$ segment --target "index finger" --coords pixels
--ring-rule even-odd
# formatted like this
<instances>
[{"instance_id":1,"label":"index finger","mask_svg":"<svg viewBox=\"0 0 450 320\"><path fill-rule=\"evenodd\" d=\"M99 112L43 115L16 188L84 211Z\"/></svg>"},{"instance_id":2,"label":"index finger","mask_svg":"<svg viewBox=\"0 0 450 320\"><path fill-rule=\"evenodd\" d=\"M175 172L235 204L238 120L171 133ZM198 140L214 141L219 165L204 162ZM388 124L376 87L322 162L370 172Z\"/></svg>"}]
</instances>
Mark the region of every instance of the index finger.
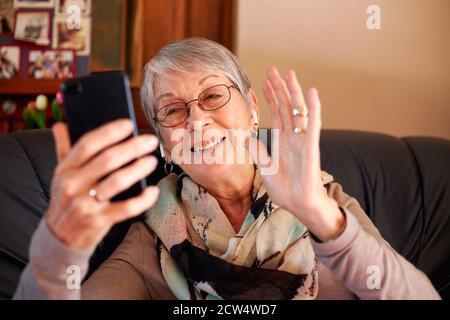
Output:
<instances>
[{"instance_id":1,"label":"index finger","mask_svg":"<svg viewBox=\"0 0 450 320\"><path fill-rule=\"evenodd\" d=\"M66 169L81 166L99 152L105 148L115 144L121 141L130 135L133 129L133 124L131 120L127 119L119 119L103 125L83 135L67 155L61 165L62 169Z\"/></svg>"}]
</instances>

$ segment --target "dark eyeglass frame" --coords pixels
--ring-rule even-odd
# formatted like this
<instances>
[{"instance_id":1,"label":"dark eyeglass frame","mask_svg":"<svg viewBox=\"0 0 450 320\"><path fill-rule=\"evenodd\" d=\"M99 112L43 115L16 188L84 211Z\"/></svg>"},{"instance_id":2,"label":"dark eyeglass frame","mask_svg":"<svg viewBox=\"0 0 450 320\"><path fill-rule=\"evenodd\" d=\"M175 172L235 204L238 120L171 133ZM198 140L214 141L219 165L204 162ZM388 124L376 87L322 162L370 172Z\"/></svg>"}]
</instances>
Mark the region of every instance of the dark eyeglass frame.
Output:
<instances>
[{"instance_id":1,"label":"dark eyeglass frame","mask_svg":"<svg viewBox=\"0 0 450 320\"><path fill-rule=\"evenodd\" d=\"M204 90L198 95L197 99L193 99L186 102L181 101L177 102L174 102L163 106L159 109L158 109L154 118L152 119L156 122L154 123L158 123L163 127L173 127L177 126L182 123L188 118L190 114L190 110L189 106L192 102L197 101L197 103L202 110L207 111L214 111L221 108L227 104L231 99L231 88L237 89L240 90L234 85L218 84L213 86L209 87ZM212 109L205 109L199 101L201 95L205 93L207 91L211 89L219 86L226 87L228 91L229 95L227 100L223 104L216 108ZM187 113L185 118L177 124L168 126L169 125L163 125L158 119L158 114L163 110L171 105L180 104L180 103L185 105L187 109Z\"/></svg>"}]
</instances>

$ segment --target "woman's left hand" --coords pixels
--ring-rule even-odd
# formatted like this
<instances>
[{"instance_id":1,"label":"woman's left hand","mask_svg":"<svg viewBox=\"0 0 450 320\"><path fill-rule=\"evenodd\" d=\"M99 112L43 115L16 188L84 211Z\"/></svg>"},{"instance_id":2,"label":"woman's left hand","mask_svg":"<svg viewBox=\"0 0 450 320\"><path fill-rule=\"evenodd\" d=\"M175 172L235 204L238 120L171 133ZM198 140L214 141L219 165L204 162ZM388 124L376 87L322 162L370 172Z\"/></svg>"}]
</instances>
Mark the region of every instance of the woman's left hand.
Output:
<instances>
[{"instance_id":1,"label":"woman's left hand","mask_svg":"<svg viewBox=\"0 0 450 320\"><path fill-rule=\"evenodd\" d=\"M306 101L294 71L290 71L283 80L277 69L273 68L269 71L268 78L264 83L263 92L266 100L270 108L273 126L279 133L279 159L270 159L270 164L278 160L278 170L272 174L267 175L261 174L264 183L269 196L273 201L293 214L320 240L325 241L336 235L340 230L345 219L334 200L327 196L326 190L321 181L320 154L319 146L321 126L321 106L317 89L309 89ZM256 163L269 163L267 158L269 157L261 143L259 145L259 159L255 149L249 148L252 157Z\"/></svg>"}]
</instances>

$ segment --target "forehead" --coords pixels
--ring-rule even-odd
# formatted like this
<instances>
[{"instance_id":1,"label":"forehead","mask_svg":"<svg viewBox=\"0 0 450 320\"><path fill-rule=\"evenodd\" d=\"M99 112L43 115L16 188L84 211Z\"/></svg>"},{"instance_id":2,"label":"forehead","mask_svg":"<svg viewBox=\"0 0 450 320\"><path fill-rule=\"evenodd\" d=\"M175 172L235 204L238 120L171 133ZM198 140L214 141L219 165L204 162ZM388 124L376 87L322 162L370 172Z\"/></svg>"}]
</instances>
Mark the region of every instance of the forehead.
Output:
<instances>
[{"instance_id":1,"label":"forehead","mask_svg":"<svg viewBox=\"0 0 450 320\"><path fill-rule=\"evenodd\" d=\"M219 83L229 83L230 81L226 75L222 71L216 70L197 70L175 71L171 70L157 77L154 82L154 88L155 98L166 93L181 94L185 93L188 91L194 91L208 87L208 85Z\"/></svg>"}]
</instances>

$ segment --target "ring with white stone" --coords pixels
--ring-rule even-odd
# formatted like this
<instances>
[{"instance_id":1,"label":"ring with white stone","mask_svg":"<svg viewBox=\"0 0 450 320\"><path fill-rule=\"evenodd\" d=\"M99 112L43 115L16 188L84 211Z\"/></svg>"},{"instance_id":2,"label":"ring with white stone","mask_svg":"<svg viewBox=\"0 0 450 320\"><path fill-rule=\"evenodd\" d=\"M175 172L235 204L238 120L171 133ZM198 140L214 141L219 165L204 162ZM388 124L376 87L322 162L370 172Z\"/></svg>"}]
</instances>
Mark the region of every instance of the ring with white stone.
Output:
<instances>
[{"instance_id":1,"label":"ring with white stone","mask_svg":"<svg viewBox=\"0 0 450 320\"><path fill-rule=\"evenodd\" d=\"M293 116L298 116L307 118L308 116L309 118L308 108L304 107L300 108L302 109L297 108L293 108L292 111Z\"/></svg>"},{"instance_id":2,"label":"ring with white stone","mask_svg":"<svg viewBox=\"0 0 450 320\"><path fill-rule=\"evenodd\" d=\"M89 195L95 199L96 201L100 202L102 201L98 198L98 194L96 189L94 188L93 188L89 190Z\"/></svg>"},{"instance_id":3,"label":"ring with white stone","mask_svg":"<svg viewBox=\"0 0 450 320\"><path fill-rule=\"evenodd\" d=\"M302 134L302 135L304 134L304 130L302 128L296 127L294 129L294 133L298 134Z\"/></svg>"},{"instance_id":4,"label":"ring with white stone","mask_svg":"<svg viewBox=\"0 0 450 320\"><path fill-rule=\"evenodd\" d=\"M293 116L298 116L300 113L300 109L296 108L293 108L292 111Z\"/></svg>"}]
</instances>

